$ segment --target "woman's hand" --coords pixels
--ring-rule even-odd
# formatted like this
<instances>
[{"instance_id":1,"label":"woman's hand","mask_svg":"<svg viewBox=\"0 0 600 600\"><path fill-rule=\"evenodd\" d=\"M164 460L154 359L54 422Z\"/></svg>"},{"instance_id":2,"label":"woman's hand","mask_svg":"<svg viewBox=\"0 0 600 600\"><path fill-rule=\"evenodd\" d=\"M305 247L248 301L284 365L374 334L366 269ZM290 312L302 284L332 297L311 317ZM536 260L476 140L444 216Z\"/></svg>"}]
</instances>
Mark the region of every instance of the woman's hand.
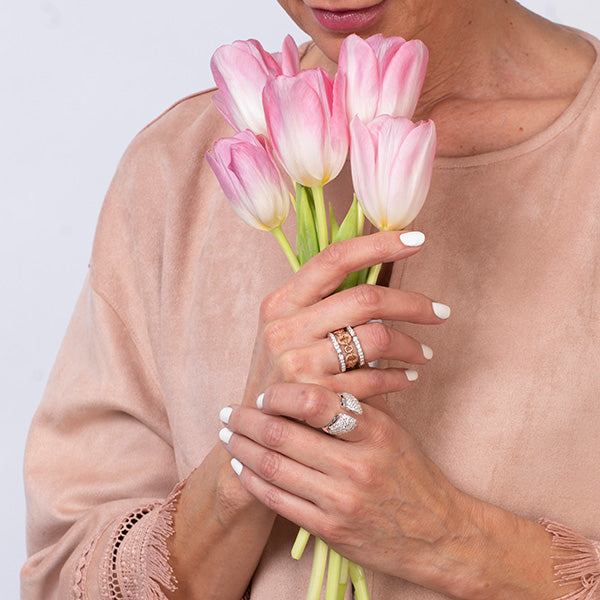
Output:
<instances>
[{"instance_id":1,"label":"woman's hand","mask_svg":"<svg viewBox=\"0 0 600 600\"><path fill-rule=\"evenodd\" d=\"M338 395L317 384L274 384L259 398L258 407L237 406L224 409L220 414L227 425L220 434L225 448L234 459L233 463L242 485L264 505L323 539L338 552L355 562L371 569L405 579L452 597L471 600L545 600L565 593L554 584L549 536L540 525L464 494L454 487L392 416L374 405L381 405L381 398L362 404L363 414L353 415L359 423L351 432L334 437L321 431L337 413L344 412Z\"/></svg>"},{"instance_id":2,"label":"woman's hand","mask_svg":"<svg viewBox=\"0 0 600 600\"><path fill-rule=\"evenodd\" d=\"M402 260L416 253L425 238L419 232L384 232L335 243L310 260L291 280L266 298L262 303L257 338L243 404L252 405L258 395L271 385L282 382L315 383L334 391L350 391L361 398L401 390L407 386L416 373L399 368L377 369L362 368L341 374L336 353L327 336L328 332L351 325L359 338L367 360L388 359L414 364L423 364L431 357L431 350L416 340L381 323L369 323L373 319L429 324L439 324L450 314L447 306L432 301L421 294L375 286L363 285L333 294L346 275L378 263Z\"/></svg>"}]
</instances>

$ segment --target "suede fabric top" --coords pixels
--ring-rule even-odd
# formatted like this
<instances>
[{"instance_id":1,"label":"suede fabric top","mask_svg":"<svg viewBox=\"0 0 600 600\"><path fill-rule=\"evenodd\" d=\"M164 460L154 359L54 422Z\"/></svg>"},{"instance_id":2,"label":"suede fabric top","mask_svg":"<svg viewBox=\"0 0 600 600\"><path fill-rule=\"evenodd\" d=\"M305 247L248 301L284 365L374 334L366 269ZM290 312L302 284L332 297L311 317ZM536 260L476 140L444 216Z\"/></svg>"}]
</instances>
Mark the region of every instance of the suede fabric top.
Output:
<instances>
[{"instance_id":1,"label":"suede fabric top","mask_svg":"<svg viewBox=\"0 0 600 600\"><path fill-rule=\"evenodd\" d=\"M235 216L203 156L217 138L232 134L205 92L179 102L137 136L121 162L102 209L87 280L30 433L26 461L29 560L23 570L23 599L112 598L106 556L117 556L112 527L146 506L150 512L199 464L218 439L220 408L240 401L250 361L260 301L292 273L273 236L249 228ZM442 326L399 326L434 349L435 355L409 390L388 396L396 417L459 489L531 519L545 517L559 521L590 539L600 539L600 136L600 66L597 62L573 104L546 130L511 148L466 158L437 158L429 199L412 227L428 236L423 251L393 269L390 285L423 293L452 307L452 316ZM278 518L253 581L252 600L304 599L312 557L309 550L298 564L288 555L298 527ZM443 596L392 577L369 573L373 600L437 600ZM341 213L349 199L332 198ZM284 227L293 241L293 214Z\"/></svg>"}]
</instances>

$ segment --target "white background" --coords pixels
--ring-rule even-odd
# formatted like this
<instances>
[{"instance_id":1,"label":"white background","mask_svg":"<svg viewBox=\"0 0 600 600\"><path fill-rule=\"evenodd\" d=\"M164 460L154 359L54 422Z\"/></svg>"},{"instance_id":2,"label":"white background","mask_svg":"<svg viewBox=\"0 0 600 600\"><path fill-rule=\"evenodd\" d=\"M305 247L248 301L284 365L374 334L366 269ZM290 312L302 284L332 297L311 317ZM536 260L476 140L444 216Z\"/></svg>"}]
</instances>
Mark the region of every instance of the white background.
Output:
<instances>
[{"instance_id":1,"label":"white background","mask_svg":"<svg viewBox=\"0 0 600 600\"><path fill-rule=\"evenodd\" d=\"M24 501L21 478L22 456L29 421L38 403L84 277L98 212L116 164L129 141L143 126L179 98L212 85L208 64L212 51L220 44L250 37L260 39L268 50L278 50L285 33L292 33L298 42L306 39L273 0L174 0L170 2L151 0L105 0L99 3L79 0L1 0L0 15L0 380L4 393L0 406L0 516L0 570L3 598L18 598L18 571L24 559ZM600 6L595 0L528 0L522 3L550 19L584 29L600 37Z\"/></svg>"}]
</instances>

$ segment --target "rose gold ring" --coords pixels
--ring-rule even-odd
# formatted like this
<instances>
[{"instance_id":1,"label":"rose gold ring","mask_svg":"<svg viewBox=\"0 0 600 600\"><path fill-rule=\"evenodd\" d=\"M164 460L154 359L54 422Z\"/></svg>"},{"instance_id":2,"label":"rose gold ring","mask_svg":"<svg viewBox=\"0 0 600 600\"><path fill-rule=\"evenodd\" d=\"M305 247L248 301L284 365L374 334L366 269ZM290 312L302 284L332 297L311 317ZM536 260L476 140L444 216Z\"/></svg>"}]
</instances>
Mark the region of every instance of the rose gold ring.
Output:
<instances>
[{"instance_id":1,"label":"rose gold ring","mask_svg":"<svg viewBox=\"0 0 600 600\"><path fill-rule=\"evenodd\" d=\"M364 354L359 340L352 327L348 327L339 329L329 333L328 336L332 343L337 354L341 372L361 367L365 364Z\"/></svg>"}]
</instances>

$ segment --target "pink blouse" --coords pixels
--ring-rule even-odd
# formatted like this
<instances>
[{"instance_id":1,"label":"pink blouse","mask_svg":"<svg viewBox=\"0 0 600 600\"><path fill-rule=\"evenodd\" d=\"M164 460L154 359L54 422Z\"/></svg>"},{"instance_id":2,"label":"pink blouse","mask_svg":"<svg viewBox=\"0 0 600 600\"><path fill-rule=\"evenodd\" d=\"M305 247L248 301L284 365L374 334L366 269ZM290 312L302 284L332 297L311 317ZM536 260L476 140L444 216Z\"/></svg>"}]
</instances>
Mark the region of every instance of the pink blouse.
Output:
<instances>
[{"instance_id":1,"label":"pink blouse","mask_svg":"<svg viewBox=\"0 0 600 600\"><path fill-rule=\"evenodd\" d=\"M100 216L89 273L29 437L26 460L29 559L22 571L22 600L108 599L160 599L173 582L164 543L171 530L178 487L217 441L219 409L242 396L254 338L260 300L290 275L290 270L273 237L248 228L233 214L203 156L214 140L231 133L204 92L178 103L137 136L121 162ZM547 130L509 149L470 157L437 159L430 196L414 227L428 236L421 253L394 268L390 285L422 292L452 306L452 316L443 327L400 326L435 349L435 358L420 370L419 383L388 398L395 415L459 489L533 520L543 516L566 525L548 524L557 545L573 548L572 564L559 566L558 578L580 580L582 590L571 599L600 599L600 526L600 73L598 62L572 105ZM288 557L297 526L278 518L252 582L252 600L303 599L311 563L310 552L298 563ZM368 573L373 600L440 600L439 594L384 574ZM293 215L285 226L293 239Z\"/></svg>"}]
</instances>

